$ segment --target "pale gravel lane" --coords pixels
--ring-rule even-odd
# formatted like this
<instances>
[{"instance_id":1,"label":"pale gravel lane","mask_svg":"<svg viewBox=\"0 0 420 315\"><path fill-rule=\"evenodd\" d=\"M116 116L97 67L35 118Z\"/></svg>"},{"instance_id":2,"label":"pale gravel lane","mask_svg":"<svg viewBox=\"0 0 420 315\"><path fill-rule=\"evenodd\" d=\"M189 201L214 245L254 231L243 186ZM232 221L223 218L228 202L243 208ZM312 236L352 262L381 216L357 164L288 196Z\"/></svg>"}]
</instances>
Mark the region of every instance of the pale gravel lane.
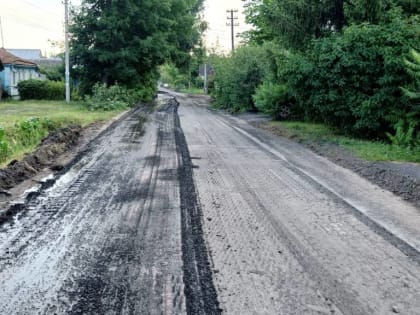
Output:
<instances>
[{"instance_id":1,"label":"pale gravel lane","mask_svg":"<svg viewBox=\"0 0 420 315\"><path fill-rule=\"evenodd\" d=\"M204 109L206 102L203 98L186 98L179 95L181 121L193 160L195 180L203 211L204 228L215 271L215 280L221 305L227 314L390 314L397 312L404 314L420 314L420 270L418 250L420 246L420 212L389 193L385 192L350 172L334 165L297 145L266 137L242 121Z\"/></svg>"}]
</instances>

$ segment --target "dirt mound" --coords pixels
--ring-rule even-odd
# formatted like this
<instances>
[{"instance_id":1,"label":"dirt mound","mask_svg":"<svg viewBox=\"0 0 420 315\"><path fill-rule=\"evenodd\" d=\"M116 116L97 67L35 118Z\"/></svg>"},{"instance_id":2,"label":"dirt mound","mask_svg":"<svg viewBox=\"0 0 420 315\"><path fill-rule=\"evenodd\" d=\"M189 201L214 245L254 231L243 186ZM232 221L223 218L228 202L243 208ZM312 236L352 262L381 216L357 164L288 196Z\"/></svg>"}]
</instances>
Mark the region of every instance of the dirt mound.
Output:
<instances>
[{"instance_id":1,"label":"dirt mound","mask_svg":"<svg viewBox=\"0 0 420 315\"><path fill-rule=\"evenodd\" d=\"M79 139L82 128L81 126L75 125L60 129L52 133L43 140L35 152L26 156L23 160L19 161L15 160L8 164L6 168L0 170L0 190L7 190L13 187L27 179L33 176L45 167L59 168L59 166L54 165L55 159L60 155L68 150L77 144Z\"/></svg>"}]
</instances>

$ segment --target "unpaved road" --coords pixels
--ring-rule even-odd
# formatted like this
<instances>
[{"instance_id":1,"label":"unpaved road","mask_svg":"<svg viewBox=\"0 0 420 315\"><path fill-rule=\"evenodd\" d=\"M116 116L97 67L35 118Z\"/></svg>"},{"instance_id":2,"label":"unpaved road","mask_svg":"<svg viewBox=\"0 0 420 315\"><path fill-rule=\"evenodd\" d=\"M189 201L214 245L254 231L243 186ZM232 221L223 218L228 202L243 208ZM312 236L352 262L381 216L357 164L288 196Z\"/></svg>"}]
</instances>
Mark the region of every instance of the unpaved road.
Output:
<instances>
[{"instance_id":1,"label":"unpaved road","mask_svg":"<svg viewBox=\"0 0 420 315\"><path fill-rule=\"evenodd\" d=\"M420 314L420 210L373 185L351 172L335 165L296 144L269 135L250 126L246 122L209 111L206 98L175 94L180 104L178 111L175 102L166 102L153 113L138 109L117 123L93 143L90 149L51 187L45 190L11 221L0 226L0 314L220 314Z\"/></svg>"}]
</instances>

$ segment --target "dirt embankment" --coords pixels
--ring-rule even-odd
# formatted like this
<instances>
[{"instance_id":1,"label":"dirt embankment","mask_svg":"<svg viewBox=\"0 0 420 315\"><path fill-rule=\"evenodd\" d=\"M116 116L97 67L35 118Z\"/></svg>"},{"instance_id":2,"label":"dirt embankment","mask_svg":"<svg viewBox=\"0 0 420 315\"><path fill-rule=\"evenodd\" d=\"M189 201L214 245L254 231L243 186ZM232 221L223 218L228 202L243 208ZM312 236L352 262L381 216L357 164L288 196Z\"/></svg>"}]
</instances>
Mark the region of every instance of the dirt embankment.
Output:
<instances>
[{"instance_id":1,"label":"dirt embankment","mask_svg":"<svg viewBox=\"0 0 420 315\"><path fill-rule=\"evenodd\" d=\"M56 163L56 159L61 155L73 147L78 143L82 129L81 126L74 125L60 129L46 137L35 151L31 154L26 155L23 159L19 161L15 160L8 164L4 169L0 169L0 193L7 194L6 190L10 189L35 175L40 171L46 167L50 167L53 170L60 170L63 166Z\"/></svg>"}]
</instances>

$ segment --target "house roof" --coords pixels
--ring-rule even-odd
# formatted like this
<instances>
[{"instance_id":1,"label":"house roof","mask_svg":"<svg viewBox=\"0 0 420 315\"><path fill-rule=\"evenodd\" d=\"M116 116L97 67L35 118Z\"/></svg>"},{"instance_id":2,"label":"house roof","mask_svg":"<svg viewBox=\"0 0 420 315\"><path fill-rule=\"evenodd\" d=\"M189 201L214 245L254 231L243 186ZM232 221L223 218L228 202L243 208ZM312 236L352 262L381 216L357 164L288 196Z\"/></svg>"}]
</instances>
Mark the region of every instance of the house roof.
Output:
<instances>
[{"instance_id":1,"label":"house roof","mask_svg":"<svg viewBox=\"0 0 420 315\"><path fill-rule=\"evenodd\" d=\"M4 65L10 64L15 65L25 66L32 67L37 67L37 64L28 60L18 57L12 54L5 49L4 48L0 48L0 60L3 64Z\"/></svg>"},{"instance_id":2,"label":"house roof","mask_svg":"<svg viewBox=\"0 0 420 315\"><path fill-rule=\"evenodd\" d=\"M41 59L42 57L42 53L40 49L7 49L7 51L16 56L27 60L32 60Z\"/></svg>"}]
</instances>

